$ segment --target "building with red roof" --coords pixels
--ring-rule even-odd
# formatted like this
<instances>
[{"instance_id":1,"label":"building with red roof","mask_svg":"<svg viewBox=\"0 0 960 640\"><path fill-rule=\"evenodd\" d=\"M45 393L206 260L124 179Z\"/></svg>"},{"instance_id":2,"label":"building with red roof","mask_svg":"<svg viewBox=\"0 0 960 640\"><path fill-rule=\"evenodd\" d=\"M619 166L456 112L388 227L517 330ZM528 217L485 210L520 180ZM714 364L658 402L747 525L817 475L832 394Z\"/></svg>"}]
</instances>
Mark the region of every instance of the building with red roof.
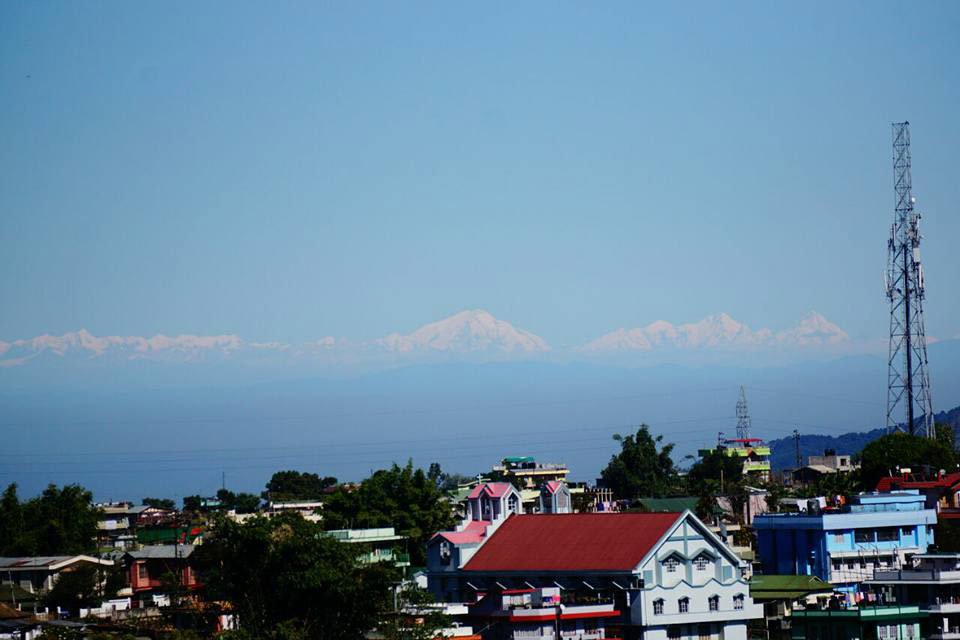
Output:
<instances>
[{"instance_id":1,"label":"building with red roof","mask_svg":"<svg viewBox=\"0 0 960 640\"><path fill-rule=\"evenodd\" d=\"M946 473L941 472L933 479L918 478L907 470L900 475L881 478L877 485L877 491L885 493L887 492L914 489L925 496L925 508L936 510L938 520L960 519L960 472Z\"/></svg>"},{"instance_id":2,"label":"building with red roof","mask_svg":"<svg viewBox=\"0 0 960 640\"><path fill-rule=\"evenodd\" d=\"M484 638L522 638L534 636L554 636L559 627L562 636L590 638L701 638L746 639L748 620L762 617L762 608L751 601L742 561L691 512L676 513L513 514L486 528L483 537L470 539L470 553L442 558L439 551L449 534L437 534L428 547L428 585L440 601L469 603L474 629L485 629Z\"/></svg>"}]
</instances>

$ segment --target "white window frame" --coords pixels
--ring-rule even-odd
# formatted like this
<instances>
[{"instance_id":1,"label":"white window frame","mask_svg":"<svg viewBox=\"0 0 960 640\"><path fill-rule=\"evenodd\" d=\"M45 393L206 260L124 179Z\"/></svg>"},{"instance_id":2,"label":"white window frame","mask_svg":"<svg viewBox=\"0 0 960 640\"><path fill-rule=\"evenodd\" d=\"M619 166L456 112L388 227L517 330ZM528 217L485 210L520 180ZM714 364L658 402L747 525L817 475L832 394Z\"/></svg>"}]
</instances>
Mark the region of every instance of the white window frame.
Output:
<instances>
[{"instance_id":1,"label":"white window frame","mask_svg":"<svg viewBox=\"0 0 960 640\"><path fill-rule=\"evenodd\" d=\"M698 571L705 571L711 562L710 558L707 557L706 554L699 554L694 560L694 565Z\"/></svg>"},{"instance_id":2,"label":"white window frame","mask_svg":"<svg viewBox=\"0 0 960 640\"><path fill-rule=\"evenodd\" d=\"M689 597L683 597L678 600L678 609L679 613L689 613Z\"/></svg>"},{"instance_id":3,"label":"white window frame","mask_svg":"<svg viewBox=\"0 0 960 640\"><path fill-rule=\"evenodd\" d=\"M664 612L664 599L660 598L653 601L653 615L662 615Z\"/></svg>"}]
</instances>

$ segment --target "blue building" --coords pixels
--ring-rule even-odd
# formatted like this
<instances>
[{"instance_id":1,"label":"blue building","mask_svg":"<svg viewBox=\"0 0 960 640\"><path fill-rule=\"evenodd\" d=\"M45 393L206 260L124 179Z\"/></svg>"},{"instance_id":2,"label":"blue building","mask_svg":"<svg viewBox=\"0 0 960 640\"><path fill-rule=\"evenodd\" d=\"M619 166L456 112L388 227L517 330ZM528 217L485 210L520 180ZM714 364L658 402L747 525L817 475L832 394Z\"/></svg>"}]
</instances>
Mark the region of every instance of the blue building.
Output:
<instances>
[{"instance_id":1,"label":"blue building","mask_svg":"<svg viewBox=\"0 0 960 640\"><path fill-rule=\"evenodd\" d=\"M874 572L895 569L908 565L907 558L918 553L925 553L933 541L933 527L936 523L936 511L925 508L924 496L914 490L892 493L866 493L855 496L849 504L837 509L797 513L763 514L755 517L753 524L757 534L760 560L764 574L814 575L834 585L837 590L854 595L859 584L874 577Z\"/></svg>"}]
</instances>

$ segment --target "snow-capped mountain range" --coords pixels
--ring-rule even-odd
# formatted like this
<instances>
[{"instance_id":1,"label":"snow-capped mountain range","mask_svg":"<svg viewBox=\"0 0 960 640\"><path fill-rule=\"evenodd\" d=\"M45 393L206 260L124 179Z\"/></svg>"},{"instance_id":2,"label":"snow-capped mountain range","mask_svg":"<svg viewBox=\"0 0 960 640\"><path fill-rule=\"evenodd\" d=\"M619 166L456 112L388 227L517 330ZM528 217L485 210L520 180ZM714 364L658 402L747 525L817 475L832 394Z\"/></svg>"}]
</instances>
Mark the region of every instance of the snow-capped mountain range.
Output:
<instances>
[{"instance_id":1,"label":"snow-capped mountain range","mask_svg":"<svg viewBox=\"0 0 960 640\"><path fill-rule=\"evenodd\" d=\"M552 352L551 348L543 338L497 318L483 310L465 310L439 321L425 325L408 334L393 333L371 341L355 341L327 336L314 341L294 345L280 342L249 342L236 335L122 336L96 336L84 329L58 336L46 335L0 343L0 366L11 367L26 365L40 358L103 359L109 357L128 360L186 361L238 357L245 353L268 357L272 354L299 359L332 356L341 363L353 357L407 360L440 355L450 357L476 355L528 358ZM755 330L723 313L709 316L697 322L675 325L662 320L634 329L621 328L565 353L574 356L596 356L679 349L688 351L758 349L773 347L803 348L835 346L850 342L850 338L843 330L816 312L811 312L791 328L776 332L766 328Z\"/></svg>"},{"instance_id":2,"label":"snow-capped mountain range","mask_svg":"<svg viewBox=\"0 0 960 640\"><path fill-rule=\"evenodd\" d=\"M593 354L639 351L651 351L664 348L688 349L786 346L801 347L836 345L849 342L850 338L842 329L813 310L793 327L775 333L769 329L763 328L755 331L724 313L709 316L697 322L677 325L661 320L642 327L631 329L621 328L594 340L578 348L578 352Z\"/></svg>"}]
</instances>

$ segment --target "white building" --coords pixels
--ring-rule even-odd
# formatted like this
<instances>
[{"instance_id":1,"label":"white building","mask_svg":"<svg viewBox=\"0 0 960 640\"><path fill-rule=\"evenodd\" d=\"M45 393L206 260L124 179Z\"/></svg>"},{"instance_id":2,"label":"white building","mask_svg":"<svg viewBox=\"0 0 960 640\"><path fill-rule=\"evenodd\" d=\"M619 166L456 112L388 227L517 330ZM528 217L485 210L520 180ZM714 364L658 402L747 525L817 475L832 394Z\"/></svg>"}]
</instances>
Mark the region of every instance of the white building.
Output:
<instances>
[{"instance_id":1,"label":"white building","mask_svg":"<svg viewBox=\"0 0 960 640\"><path fill-rule=\"evenodd\" d=\"M748 620L763 617L762 606L753 603L744 574L745 564L692 513L604 513L541 515L510 511L510 489L486 491L480 486L471 508L484 515L483 495L499 504L491 504L489 513L499 514L493 521L469 518L455 531L437 534L427 546L428 587L440 601L470 603L478 615L485 610L491 618L474 626L485 630L484 638L522 638L536 633L535 625L560 615L557 624L562 624L573 607L592 607L576 615L576 620L590 619L589 629L580 624L563 629L564 638L603 638L600 630L615 625L624 638L746 640ZM546 610L537 614L548 618L520 620L531 613L503 613L514 604L484 600L506 596L530 598L521 608ZM557 599L546 607L533 601L554 595L549 589L556 589Z\"/></svg>"}]
</instances>

